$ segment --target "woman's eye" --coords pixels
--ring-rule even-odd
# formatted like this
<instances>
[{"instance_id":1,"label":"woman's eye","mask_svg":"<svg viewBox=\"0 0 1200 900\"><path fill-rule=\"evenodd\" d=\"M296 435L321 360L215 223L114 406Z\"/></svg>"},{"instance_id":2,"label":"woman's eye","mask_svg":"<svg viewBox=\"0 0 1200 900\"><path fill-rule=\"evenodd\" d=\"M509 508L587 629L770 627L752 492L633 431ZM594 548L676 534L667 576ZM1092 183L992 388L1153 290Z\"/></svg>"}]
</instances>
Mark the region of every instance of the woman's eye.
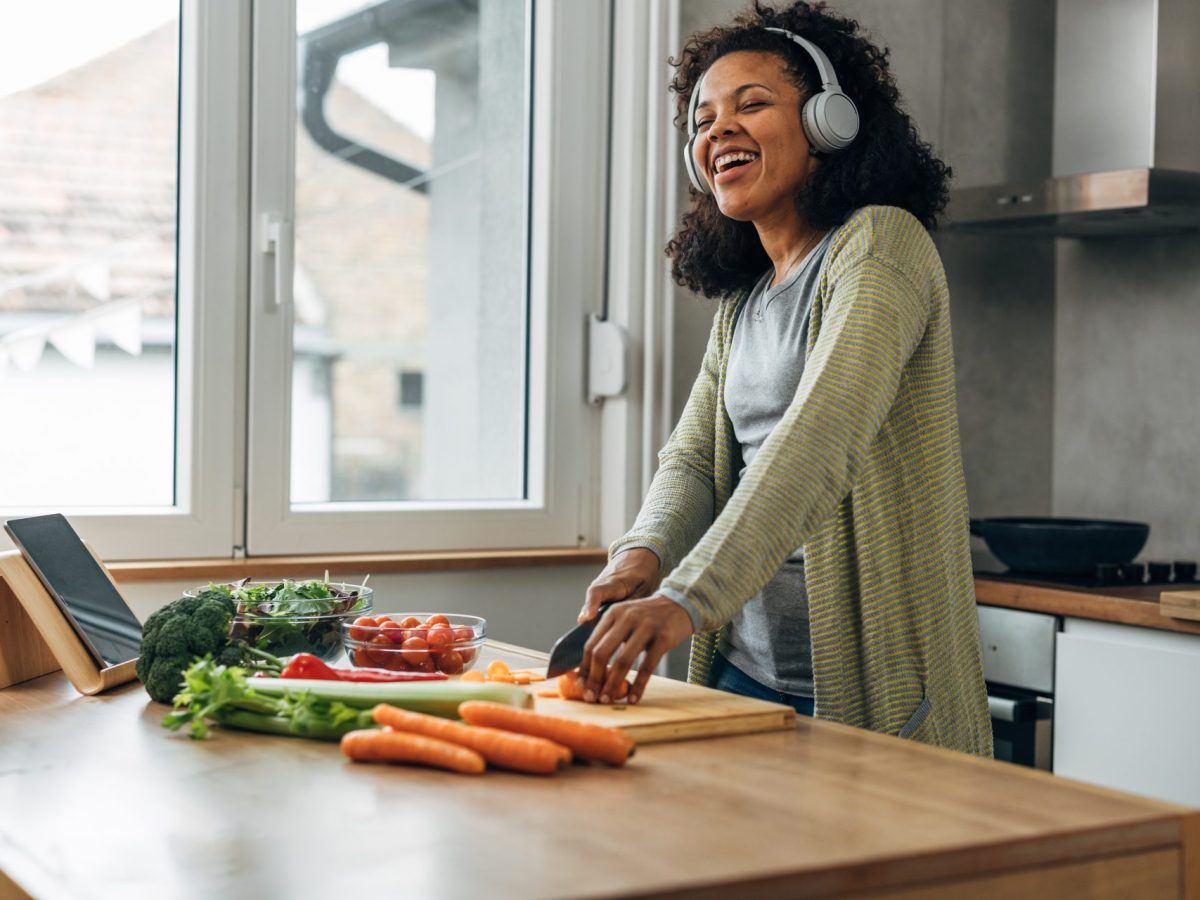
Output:
<instances>
[{"instance_id":1,"label":"woman's eye","mask_svg":"<svg viewBox=\"0 0 1200 900\"><path fill-rule=\"evenodd\" d=\"M745 110L765 105L763 101L751 101L742 105L741 109Z\"/></svg>"}]
</instances>

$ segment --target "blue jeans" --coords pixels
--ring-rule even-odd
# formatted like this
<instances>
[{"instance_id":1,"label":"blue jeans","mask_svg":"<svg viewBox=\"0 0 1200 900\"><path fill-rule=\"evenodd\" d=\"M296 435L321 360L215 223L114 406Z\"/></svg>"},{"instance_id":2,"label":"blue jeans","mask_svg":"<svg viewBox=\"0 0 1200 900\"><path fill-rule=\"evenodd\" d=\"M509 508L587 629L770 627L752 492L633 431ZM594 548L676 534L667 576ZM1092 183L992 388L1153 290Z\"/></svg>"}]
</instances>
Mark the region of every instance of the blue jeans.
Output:
<instances>
[{"instance_id":1,"label":"blue jeans","mask_svg":"<svg viewBox=\"0 0 1200 900\"><path fill-rule=\"evenodd\" d=\"M781 703L791 706L801 715L812 716L814 712L814 698L781 692L762 684L736 667L718 652L714 657L711 683L715 688L739 695Z\"/></svg>"}]
</instances>

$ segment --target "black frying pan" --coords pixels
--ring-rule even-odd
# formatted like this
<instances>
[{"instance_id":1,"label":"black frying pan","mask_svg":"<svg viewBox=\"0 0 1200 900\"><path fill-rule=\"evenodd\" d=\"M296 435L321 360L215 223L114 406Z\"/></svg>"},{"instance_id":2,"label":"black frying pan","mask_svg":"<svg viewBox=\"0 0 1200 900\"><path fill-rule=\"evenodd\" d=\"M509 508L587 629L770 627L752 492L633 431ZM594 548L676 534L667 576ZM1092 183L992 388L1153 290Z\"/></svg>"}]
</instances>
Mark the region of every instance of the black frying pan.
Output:
<instances>
[{"instance_id":1,"label":"black frying pan","mask_svg":"<svg viewBox=\"0 0 1200 900\"><path fill-rule=\"evenodd\" d=\"M1050 517L1000 518L971 519L971 532L982 537L993 554L1011 569L1033 573L1076 575L1092 575L1099 563L1125 564L1132 561L1144 546L1149 534L1149 525L1137 522Z\"/></svg>"}]
</instances>

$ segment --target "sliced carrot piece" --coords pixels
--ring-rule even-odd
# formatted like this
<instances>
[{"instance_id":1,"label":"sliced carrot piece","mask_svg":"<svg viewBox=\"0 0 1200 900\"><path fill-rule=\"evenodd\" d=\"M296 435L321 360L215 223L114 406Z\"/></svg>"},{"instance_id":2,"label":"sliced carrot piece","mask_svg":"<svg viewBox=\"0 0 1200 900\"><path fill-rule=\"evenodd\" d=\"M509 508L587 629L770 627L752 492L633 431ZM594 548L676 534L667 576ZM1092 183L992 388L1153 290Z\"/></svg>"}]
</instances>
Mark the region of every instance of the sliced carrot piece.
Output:
<instances>
[{"instance_id":1,"label":"sliced carrot piece","mask_svg":"<svg viewBox=\"0 0 1200 900\"><path fill-rule=\"evenodd\" d=\"M489 679L495 678L495 676L503 674L507 676L511 674L509 667L503 660L494 660L487 665L486 674Z\"/></svg>"},{"instance_id":2,"label":"sliced carrot piece","mask_svg":"<svg viewBox=\"0 0 1200 900\"><path fill-rule=\"evenodd\" d=\"M478 671L472 670L462 674L460 680L468 682L483 682L486 680L484 674Z\"/></svg>"}]
</instances>

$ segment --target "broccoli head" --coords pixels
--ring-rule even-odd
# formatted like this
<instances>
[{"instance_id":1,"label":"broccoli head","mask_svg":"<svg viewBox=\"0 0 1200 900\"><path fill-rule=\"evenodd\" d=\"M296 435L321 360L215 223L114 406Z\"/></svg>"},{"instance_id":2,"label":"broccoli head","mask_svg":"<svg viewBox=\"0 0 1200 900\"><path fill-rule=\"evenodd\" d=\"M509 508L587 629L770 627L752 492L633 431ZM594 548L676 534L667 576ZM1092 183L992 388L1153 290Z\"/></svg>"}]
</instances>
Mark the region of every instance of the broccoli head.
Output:
<instances>
[{"instance_id":1,"label":"broccoli head","mask_svg":"<svg viewBox=\"0 0 1200 900\"><path fill-rule=\"evenodd\" d=\"M243 641L232 641L229 636L229 627L236 610L236 604L226 591L211 587L192 596L184 596L153 613L145 622L136 671L152 700L169 704L182 687L183 673L196 658L209 655L228 665L252 665L259 668L268 667L278 670L280 660L250 648Z\"/></svg>"}]
</instances>

